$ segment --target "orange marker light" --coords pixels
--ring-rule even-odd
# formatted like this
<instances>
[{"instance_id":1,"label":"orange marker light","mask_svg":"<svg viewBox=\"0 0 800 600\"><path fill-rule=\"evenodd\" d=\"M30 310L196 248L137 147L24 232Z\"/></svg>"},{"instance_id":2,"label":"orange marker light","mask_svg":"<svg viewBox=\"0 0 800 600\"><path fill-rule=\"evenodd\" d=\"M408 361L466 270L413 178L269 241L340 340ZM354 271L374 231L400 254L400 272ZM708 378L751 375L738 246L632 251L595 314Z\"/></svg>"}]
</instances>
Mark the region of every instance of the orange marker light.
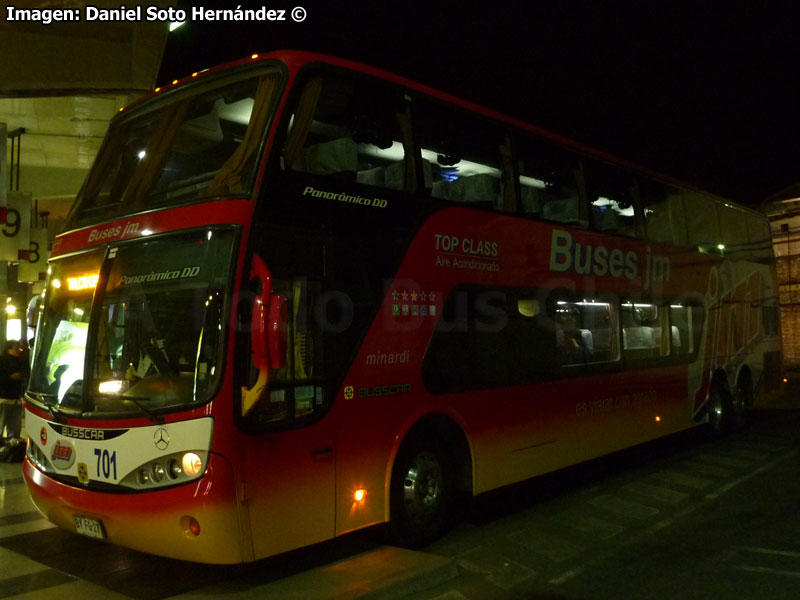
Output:
<instances>
[{"instance_id":1,"label":"orange marker light","mask_svg":"<svg viewBox=\"0 0 800 600\"><path fill-rule=\"evenodd\" d=\"M259 55L257 54L252 54L250 58L253 59L259 58L258 57Z\"/></svg>"},{"instance_id":2,"label":"orange marker light","mask_svg":"<svg viewBox=\"0 0 800 600\"><path fill-rule=\"evenodd\" d=\"M197 77L198 76L198 72L193 72L191 76L193 77Z\"/></svg>"},{"instance_id":3,"label":"orange marker light","mask_svg":"<svg viewBox=\"0 0 800 600\"><path fill-rule=\"evenodd\" d=\"M200 533L200 525L198 521L193 517L189 516L183 516L180 521L180 525L186 535L198 536Z\"/></svg>"},{"instance_id":4,"label":"orange marker light","mask_svg":"<svg viewBox=\"0 0 800 600\"><path fill-rule=\"evenodd\" d=\"M154 91L157 93L160 92L161 88L160 87L156 87Z\"/></svg>"},{"instance_id":5,"label":"orange marker light","mask_svg":"<svg viewBox=\"0 0 800 600\"><path fill-rule=\"evenodd\" d=\"M657 415L655 417L655 421L658 422L662 421L661 420L661 417Z\"/></svg>"},{"instance_id":6,"label":"orange marker light","mask_svg":"<svg viewBox=\"0 0 800 600\"><path fill-rule=\"evenodd\" d=\"M173 85L178 83L178 82L177 78L175 81L174 79L172 83Z\"/></svg>"},{"instance_id":7,"label":"orange marker light","mask_svg":"<svg viewBox=\"0 0 800 600\"><path fill-rule=\"evenodd\" d=\"M358 489L354 492L354 500L359 503L362 503L365 499L367 494L367 490L362 488Z\"/></svg>"},{"instance_id":8,"label":"orange marker light","mask_svg":"<svg viewBox=\"0 0 800 600\"><path fill-rule=\"evenodd\" d=\"M788 378L783 378L783 383L788 383Z\"/></svg>"}]
</instances>

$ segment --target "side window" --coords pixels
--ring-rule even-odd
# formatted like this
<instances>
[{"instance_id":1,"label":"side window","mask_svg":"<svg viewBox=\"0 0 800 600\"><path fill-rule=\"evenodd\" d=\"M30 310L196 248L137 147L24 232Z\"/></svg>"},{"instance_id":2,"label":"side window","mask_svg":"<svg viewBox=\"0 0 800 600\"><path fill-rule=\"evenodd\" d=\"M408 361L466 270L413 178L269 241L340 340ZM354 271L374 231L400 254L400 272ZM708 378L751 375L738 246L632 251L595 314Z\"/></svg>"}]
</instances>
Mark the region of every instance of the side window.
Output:
<instances>
[{"instance_id":1,"label":"side window","mask_svg":"<svg viewBox=\"0 0 800 600\"><path fill-rule=\"evenodd\" d=\"M671 329L669 325L668 311L656 303L639 299L627 299L622 302L620 307L623 339L623 355L626 360L639 360L670 356L671 334Z\"/></svg>"},{"instance_id":2,"label":"side window","mask_svg":"<svg viewBox=\"0 0 800 600\"><path fill-rule=\"evenodd\" d=\"M581 161L578 155L543 141L532 138L522 138L515 141L515 153L519 178L521 212L559 223L576 224L586 223L587 219L585 204L583 200L583 177Z\"/></svg>"},{"instance_id":3,"label":"side window","mask_svg":"<svg viewBox=\"0 0 800 600\"><path fill-rule=\"evenodd\" d=\"M680 189L655 181L644 178L639 178L640 191L646 235L647 239L653 242L660 243L682 245L687 245L686 225Z\"/></svg>"},{"instance_id":4,"label":"side window","mask_svg":"<svg viewBox=\"0 0 800 600\"><path fill-rule=\"evenodd\" d=\"M598 231L628 236L635 236L639 233L638 200L639 193L636 178L630 173L599 162L587 161L585 173L587 193L589 201L590 215L590 220L592 228Z\"/></svg>"},{"instance_id":5,"label":"side window","mask_svg":"<svg viewBox=\"0 0 800 600\"><path fill-rule=\"evenodd\" d=\"M722 247L720 249L725 257L749 260L753 257L748 242L749 213L742 209L725 203L718 203L717 208L720 230Z\"/></svg>"},{"instance_id":6,"label":"side window","mask_svg":"<svg viewBox=\"0 0 800 600\"><path fill-rule=\"evenodd\" d=\"M670 335L672 352L673 356L694 356L698 349L702 334L704 319L704 310L701 305L678 302L671 302L669 307Z\"/></svg>"},{"instance_id":7,"label":"side window","mask_svg":"<svg viewBox=\"0 0 800 600\"><path fill-rule=\"evenodd\" d=\"M351 181L370 186L400 190L413 188L413 177L406 176L413 171L413 167L407 168L408 159L405 149L409 146L410 132L407 104L401 91L372 80L364 80L331 74L314 77L307 82L298 100L290 121L283 157L285 169L316 175L337 175Z\"/></svg>"},{"instance_id":8,"label":"side window","mask_svg":"<svg viewBox=\"0 0 800 600\"><path fill-rule=\"evenodd\" d=\"M615 302L607 302L600 298L584 298L580 300L561 298L550 302L550 314L555 325L556 343L556 352L558 363L563 366L585 365L615 361L619 359L619 346L617 342L618 329Z\"/></svg>"},{"instance_id":9,"label":"side window","mask_svg":"<svg viewBox=\"0 0 800 600\"><path fill-rule=\"evenodd\" d=\"M430 189L431 197L471 204L477 206L513 212L515 208L515 190L510 183L511 160L510 145L504 132L477 118L472 118L453 110L447 110L436 104L422 99L414 104L414 117L416 140L421 150L424 186Z\"/></svg>"},{"instance_id":10,"label":"side window","mask_svg":"<svg viewBox=\"0 0 800 600\"><path fill-rule=\"evenodd\" d=\"M423 363L423 377L426 387L435 392L501 387L509 384L508 349L507 345L509 318L507 310L508 297L504 291L485 289L457 289L453 290L446 300Z\"/></svg>"},{"instance_id":11,"label":"side window","mask_svg":"<svg viewBox=\"0 0 800 600\"><path fill-rule=\"evenodd\" d=\"M556 370L556 337L552 317L545 309L545 302L536 297L536 293L489 289L457 289L448 296L422 364L422 374L426 387L434 392L446 392L462 390L494 388L551 378Z\"/></svg>"},{"instance_id":12,"label":"side window","mask_svg":"<svg viewBox=\"0 0 800 600\"><path fill-rule=\"evenodd\" d=\"M688 238L689 244L693 245L703 252L720 253L721 238L716 203L712 198L692 191L685 190L683 194L687 224Z\"/></svg>"},{"instance_id":13,"label":"side window","mask_svg":"<svg viewBox=\"0 0 800 600\"><path fill-rule=\"evenodd\" d=\"M751 260L754 260L768 263L774 260L772 239L770 230L769 223L763 214L754 213L749 216L747 229L748 235L748 244Z\"/></svg>"}]
</instances>

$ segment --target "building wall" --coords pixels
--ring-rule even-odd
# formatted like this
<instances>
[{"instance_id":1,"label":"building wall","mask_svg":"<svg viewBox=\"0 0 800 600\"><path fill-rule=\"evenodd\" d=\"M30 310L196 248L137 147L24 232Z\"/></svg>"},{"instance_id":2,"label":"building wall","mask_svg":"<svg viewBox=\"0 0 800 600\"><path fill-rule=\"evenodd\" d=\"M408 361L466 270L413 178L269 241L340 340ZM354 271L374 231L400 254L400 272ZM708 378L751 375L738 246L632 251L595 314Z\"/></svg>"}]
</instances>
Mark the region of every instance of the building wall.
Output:
<instances>
[{"instance_id":1,"label":"building wall","mask_svg":"<svg viewBox=\"0 0 800 600\"><path fill-rule=\"evenodd\" d=\"M776 268L779 287L779 296L783 349L784 368L790 370L800 370L800 215L796 214L796 207L792 206L792 210L785 212L775 212L770 214L772 236L776 260Z\"/></svg>"}]
</instances>

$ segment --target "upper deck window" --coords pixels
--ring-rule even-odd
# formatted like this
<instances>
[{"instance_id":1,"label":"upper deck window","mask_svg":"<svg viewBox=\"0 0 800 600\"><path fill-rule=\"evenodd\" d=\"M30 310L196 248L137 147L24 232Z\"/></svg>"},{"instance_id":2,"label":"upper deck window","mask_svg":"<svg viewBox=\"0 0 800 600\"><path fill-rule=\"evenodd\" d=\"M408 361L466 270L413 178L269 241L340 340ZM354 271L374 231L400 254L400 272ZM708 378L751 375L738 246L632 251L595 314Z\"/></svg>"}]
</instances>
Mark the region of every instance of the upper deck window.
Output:
<instances>
[{"instance_id":1,"label":"upper deck window","mask_svg":"<svg viewBox=\"0 0 800 600\"><path fill-rule=\"evenodd\" d=\"M600 162L586 160L585 178L590 211L590 221L592 228L598 231L628 236L641 236L639 212L639 192L637 179L632 173Z\"/></svg>"},{"instance_id":2,"label":"upper deck window","mask_svg":"<svg viewBox=\"0 0 800 600\"><path fill-rule=\"evenodd\" d=\"M426 176L424 182L432 197L510 212L516 211L516 201L513 182L510 178L511 168L511 149L505 132L483 120L475 118L437 103L421 98L415 105L415 122L416 138L420 147L423 171Z\"/></svg>"},{"instance_id":3,"label":"upper deck window","mask_svg":"<svg viewBox=\"0 0 800 600\"><path fill-rule=\"evenodd\" d=\"M258 76L237 75L189 87L145 104L114 121L69 219L68 226L80 226L152 208L192 202L200 198L223 195L249 195L254 182L260 147L281 85L281 75L276 71L269 71Z\"/></svg>"},{"instance_id":4,"label":"upper deck window","mask_svg":"<svg viewBox=\"0 0 800 600\"><path fill-rule=\"evenodd\" d=\"M577 154L532 137L522 137L514 143L516 152L522 213L551 221L572 225L578 225L587 222L586 209L581 191L583 180L582 164L581 159Z\"/></svg>"},{"instance_id":5,"label":"upper deck window","mask_svg":"<svg viewBox=\"0 0 800 600\"><path fill-rule=\"evenodd\" d=\"M401 92L374 80L360 80L354 77L331 73L312 77L307 81L292 114L283 154L284 164L293 171L319 176L332 176L365 185L397 190L412 190L415 183L414 165L405 149L410 145L410 129L407 105Z\"/></svg>"}]
</instances>

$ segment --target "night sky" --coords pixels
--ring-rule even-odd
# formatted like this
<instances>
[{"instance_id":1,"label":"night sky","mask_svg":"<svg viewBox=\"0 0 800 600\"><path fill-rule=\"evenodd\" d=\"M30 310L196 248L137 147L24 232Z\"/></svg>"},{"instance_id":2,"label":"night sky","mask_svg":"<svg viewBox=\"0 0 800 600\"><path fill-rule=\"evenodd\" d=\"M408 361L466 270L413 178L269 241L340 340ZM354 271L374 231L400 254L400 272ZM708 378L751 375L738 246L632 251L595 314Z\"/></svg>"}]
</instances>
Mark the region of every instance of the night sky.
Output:
<instances>
[{"instance_id":1,"label":"night sky","mask_svg":"<svg viewBox=\"0 0 800 600\"><path fill-rule=\"evenodd\" d=\"M629 2L502 1L477 3L425 2L349 2L345 0L277 0L273 3L241 3L242 7L292 8L301 4L307 12L306 21L246 24L191 22L172 33L166 49L159 84L206 67L259 52L285 48L324 52L377 66L498 110L705 189L752 205L800 181L800 9L790 2L748 3L749 9L731 3ZM197 3L209 8L234 8L237 4L208 2L178 3L182 9Z\"/></svg>"}]
</instances>

